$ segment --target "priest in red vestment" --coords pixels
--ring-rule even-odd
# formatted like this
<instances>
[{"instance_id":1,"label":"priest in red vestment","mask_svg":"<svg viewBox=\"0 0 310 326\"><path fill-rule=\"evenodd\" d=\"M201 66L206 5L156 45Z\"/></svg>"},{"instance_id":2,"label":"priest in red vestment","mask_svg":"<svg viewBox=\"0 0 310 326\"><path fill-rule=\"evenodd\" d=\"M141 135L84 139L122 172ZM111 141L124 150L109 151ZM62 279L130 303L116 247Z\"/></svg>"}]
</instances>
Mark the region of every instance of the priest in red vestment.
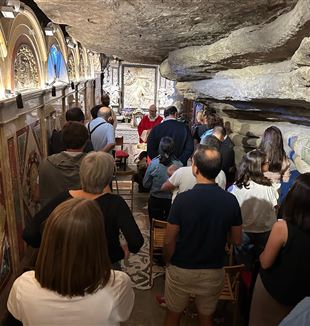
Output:
<instances>
[{"instance_id":1,"label":"priest in red vestment","mask_svg":"<svg viewBox=\"0 0 310 326\"><path fill-rule=\"evenodd\" d=\"M149 108L149 113L143 117L138 126L138 132L140 139L139 138L140 143L146 143L147 141L148 136L152 128L159 124L160 124L163 119L161 116L157 115L157 109L156 107L153 103Z\"/></svg>"}]
</instances>

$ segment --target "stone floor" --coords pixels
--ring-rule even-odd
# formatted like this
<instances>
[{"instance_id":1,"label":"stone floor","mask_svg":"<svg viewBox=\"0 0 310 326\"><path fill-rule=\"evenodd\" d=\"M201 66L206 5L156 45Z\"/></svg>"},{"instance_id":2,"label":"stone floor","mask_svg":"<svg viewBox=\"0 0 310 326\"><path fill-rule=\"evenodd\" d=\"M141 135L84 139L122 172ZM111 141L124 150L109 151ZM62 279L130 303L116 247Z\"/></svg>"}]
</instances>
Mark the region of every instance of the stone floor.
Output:
<instances>
[{"instance_id":1,"label":"stone floor","mask_svg":"<svg viewBox=\"0 0 310 326\"><path fill-rule=\"evenodd\" d=\"M164 293L164 277L159 277L154 280L154 285L152 289L148 290L135 290L135 303L133 311L128 321L122 324L126 326L154 326L163 325L165 314L165 309L161 307L156 303L155 296ZM233 325L233 318L232 310L233 308L230 304L226 305L219 303L217 311L215 315L215 325L225 325L223 326ZM148 194L138 192L137 186L135 183L134 194L134 212L140 212L147 213L147 204ZM199 325L197 317L192 317L188 315L184 315L182 318L181 325L184 326ZM148 219L144 217L145 221L136 221L140 225L145 223L149 224ZM236 325L245 325L245 324L240 317ZM195 307L190 307L189 311L195 311ZM126 178L125 176L120 179Z\"/></svg>"}]
</instances>

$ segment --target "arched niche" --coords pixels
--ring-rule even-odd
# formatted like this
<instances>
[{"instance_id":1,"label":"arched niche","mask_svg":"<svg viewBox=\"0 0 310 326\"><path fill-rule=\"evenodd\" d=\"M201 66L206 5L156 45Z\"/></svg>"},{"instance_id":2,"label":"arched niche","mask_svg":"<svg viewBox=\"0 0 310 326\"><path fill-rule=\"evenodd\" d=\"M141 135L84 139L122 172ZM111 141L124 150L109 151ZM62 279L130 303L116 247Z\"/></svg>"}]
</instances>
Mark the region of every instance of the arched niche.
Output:
<instances>
[{"instance_id":1,"label":"arched niche","mask_svg":"<svg viewBox=\"0 0 310 326\"><path fill-rule=\"evenodd\" d=\"M59 48L58 44L52 44L49 51L48 58L47 68L48 70L47 75L47 79L49 84L56 82L69 83L67 68L63 55L60 49Z\"/></svg>"},{"instance_id":2,"label":"arched niche","mask_svg":"<svg viewBox=\"0 0 310 326\"><path fill-rule=\"evenodd\" d=\"M54 24L53 23L54 32L53 36L46 36L46 38L47 48L50 49L52 45L56 44L61 52L63 56L65 63L67 63L68 55L68 49L63 33L61 29L58 25Z\"/></svg>"},{"instance_id":3,"label":"arched niche","mask_svg":"<svg viewBox=\"0 0 310 326\"><path fill-rule=\"evenodd\" d=\"M6 60L6 68L5 85L7 89L16 90L15 87L16 81L15 83L16 76L15 72L19 62L21 63L24 59L27 64L27 68L31 67L32 71L31 74L34 74L35 78L32 86L29 82L25 87L24 90L28 90L30 86L30 89L41 88L45 86L47 71L46 67L47 61L47 53L45 37L38 21L32 10L26 5L23 12L18 14L6 29L6 38L8 41L8 54ZM21 86L22 82L20 79L19 83ZM23 79L20 75L19 78Z\"/></svg>"}]
</instances>

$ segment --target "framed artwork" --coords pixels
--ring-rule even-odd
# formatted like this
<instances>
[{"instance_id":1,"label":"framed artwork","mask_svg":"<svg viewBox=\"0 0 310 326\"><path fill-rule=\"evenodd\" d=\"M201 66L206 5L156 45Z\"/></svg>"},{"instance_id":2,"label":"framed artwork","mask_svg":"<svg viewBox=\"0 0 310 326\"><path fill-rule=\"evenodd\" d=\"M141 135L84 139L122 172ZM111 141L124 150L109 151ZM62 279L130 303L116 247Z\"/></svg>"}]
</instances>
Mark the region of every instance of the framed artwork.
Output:
<instances>
[{"instance_id":1,"label":"framed artwork","mask_svg":"<svg viewBox=\"0 0 310 326\"><path fill-rule=\"evenodd\" d=\"M12 265L11 252L9 243L8 239L9 235L7 221L7 214L5 204L3 189L2 173L0 170L0 291L4 288L8 281L12 273Z\"/></svg>"},{"instance_id":2,"label":"framed artwork","mask_svg":"<svg viewBox=\"0 0 310 326\"><path fill-rule=\"evenodd\" d=\"M15 216L16 230L17 230L18 240L19 258L22 259L24 255L25 244L22 238L22 232L24 227L23 218L20 200L20 195L18 181L17 163L16 152L15 148L14 137L8 139L8 147L10 167L12 183L12 189L14 196L13 196Z\"/></svg>"},{"instance_id":3,"label":"framed artwork","mask_svg":"<svg viewBox=\"0 0 310 326\"><path fill-rule=\"evenodd\" d=\"M138 65L134 65L124 64L122 67L122 91L123 99L122 97L123 108L143 109L147 109L152 104L156 104L157 98L157 77L158 73L157 70L157 66Z\"/></svg>"}]
</instances>

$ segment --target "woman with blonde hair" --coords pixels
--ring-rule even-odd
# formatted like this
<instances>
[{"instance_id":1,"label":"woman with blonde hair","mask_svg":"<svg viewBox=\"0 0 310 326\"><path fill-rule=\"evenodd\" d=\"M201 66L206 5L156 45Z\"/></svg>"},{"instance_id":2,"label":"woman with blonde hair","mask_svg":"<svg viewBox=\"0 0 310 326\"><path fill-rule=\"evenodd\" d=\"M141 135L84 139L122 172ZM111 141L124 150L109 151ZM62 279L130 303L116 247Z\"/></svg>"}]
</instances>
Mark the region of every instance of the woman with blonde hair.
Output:
<instances>
[{"instance_id":1,"label":"woman with blonde hair","mask_svg":"<svg viewBox=\"0 0 310 326\"><path fill-rule=\"evenodd\" d=\"M92 200L77 198L73 198L62 203L53 210L46 222L43 234L42 241L34 271L28 271L15 280L10 293L7 305L11 314L25 325L118 325L122 321L127 320L132 310L134 302L134 295L129 277L125 273L118 271L112 271L108 251L102 213L97 203Z\"/></svg>"},{"instance_id":2,"label":"woman with blonde hair","mask_svg":"<svg viewBox=\"0 0 310 326\"><path fill-rule=\"evenodd\" d=\"M114 159L110 154L102 152L91 152L83 158L80 168L80 178L82 189L65 191L56 197L38 212L24 230L23 235L23 239L30 245L35 248L40 247L42 224L56 207L65 200L72 198L80 198L91 199L97 202L103 214L104 218L108 247L109 256L114 268L120 269L120 265L119 261L124 258L124 253L119 240L119 233L122 232L127 243L129 251L136 254L140 249L144 241L141 233L125 200L118 195L112 194L106 190L112 178L114 171Z\"/></svg>"}]
</instances>

